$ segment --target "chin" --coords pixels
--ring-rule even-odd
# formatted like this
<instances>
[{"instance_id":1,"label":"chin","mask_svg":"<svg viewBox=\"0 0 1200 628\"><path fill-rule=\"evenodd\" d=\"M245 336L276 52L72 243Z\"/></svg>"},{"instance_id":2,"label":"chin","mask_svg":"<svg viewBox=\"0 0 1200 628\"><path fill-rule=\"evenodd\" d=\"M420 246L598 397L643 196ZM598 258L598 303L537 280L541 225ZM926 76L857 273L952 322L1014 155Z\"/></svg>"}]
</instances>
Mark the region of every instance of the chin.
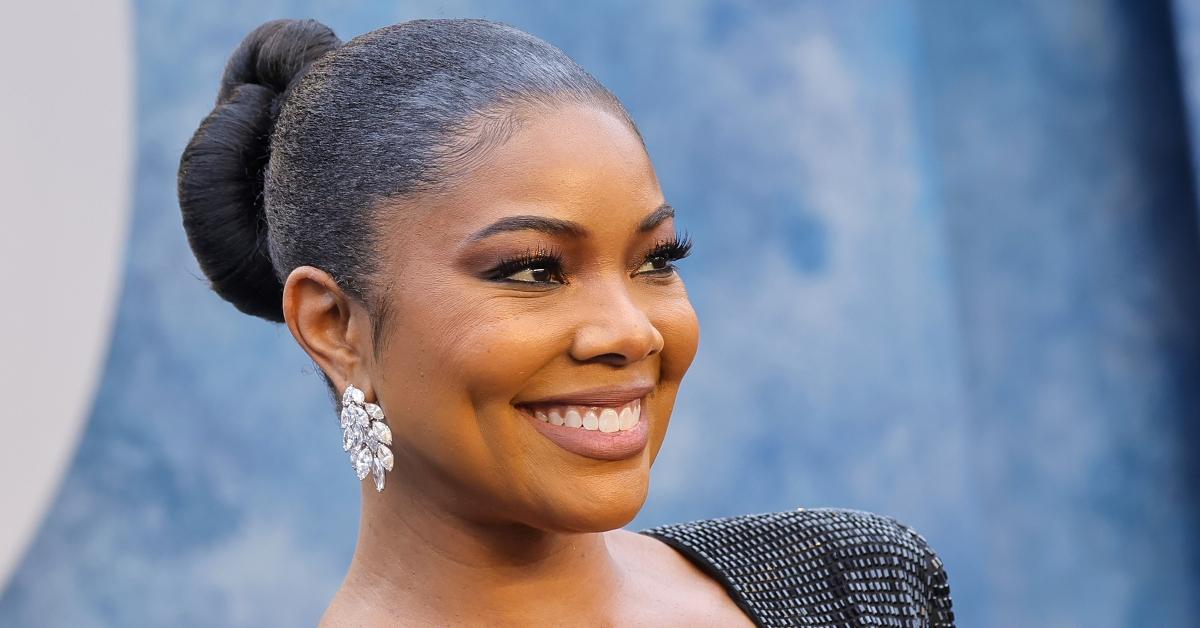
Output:
<instances>
[{"instance_id":1,"label":"chin","mask_svg":"<svg viewBox=\"0 0 1200 628\"><path fill-rule=\"evenodd\" d=\"M566 532L603 532L624 527L634 519L644 505L648 491L648 477L643 476L642 481L633 481L617 489L605 486L606 490L599 490L568 492L556 503L552 513L548 513L547 517L550 521L546 527Z\"/></svg>"}]
</instances>

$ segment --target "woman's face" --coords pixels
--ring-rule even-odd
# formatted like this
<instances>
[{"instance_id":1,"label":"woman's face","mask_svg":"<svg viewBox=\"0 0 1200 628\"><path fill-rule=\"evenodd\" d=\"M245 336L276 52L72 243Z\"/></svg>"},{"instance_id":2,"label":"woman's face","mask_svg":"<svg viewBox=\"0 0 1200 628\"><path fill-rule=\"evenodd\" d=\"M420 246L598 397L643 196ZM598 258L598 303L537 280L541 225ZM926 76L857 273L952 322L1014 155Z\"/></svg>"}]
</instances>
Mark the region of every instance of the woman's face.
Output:
<instances>
[{"instance_id":1,"label":"woman's face","mask_svg":"<svg viewBox=\"0 0 1200 628\"><path fill-rule=\"evenodd\" d=\"M383 213L381 280L387 316L377 356L368 364L370 383L393 428L396 464L388 483L478 522L514 522L554 531L599 531L622 527L636 515L647 495L650 468L662 444L679 385L697 350L699 325L680 276L672 270L672 248L660 246L675 239L676 227L647 155L635 134L618 118L594 107L567 105L534 117L449 192Z\"/></svg>"}]
</instances>

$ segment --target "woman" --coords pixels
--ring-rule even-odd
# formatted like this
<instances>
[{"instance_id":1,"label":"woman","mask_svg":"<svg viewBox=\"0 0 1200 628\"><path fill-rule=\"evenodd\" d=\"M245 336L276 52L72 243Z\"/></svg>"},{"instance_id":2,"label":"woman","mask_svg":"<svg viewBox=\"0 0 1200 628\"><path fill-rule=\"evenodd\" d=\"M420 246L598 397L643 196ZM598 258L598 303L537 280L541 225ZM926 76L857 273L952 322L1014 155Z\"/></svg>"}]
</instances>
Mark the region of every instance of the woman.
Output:
<instances>
[{"instance_id":1,"label":"woman","mask_svg":"<svg viewBox=\"0 0 1200 628\"><path fill-rule=\"evenodd\" d=\"M663 442L678 387L697 350L699 326L674 263L688 255L692 242L675 232L674 211L664 197L636 126L615 96L555 47L509 26L484 20L417 20L379 29L344 43L317 21L278 20L248 34L227 63L215 109L201 124L181 158L178 194L189 241L215 292L248 314L284 323L326 378L338 408L344 448L363 487L360 534L352 565L321 621L324 626L428 625L729 626L953 625L944 569L919 535L891 518L849 510L799 510L692 522L633 532L622 529L645 503L650 467Z\"/></svg>"}]
</instances>

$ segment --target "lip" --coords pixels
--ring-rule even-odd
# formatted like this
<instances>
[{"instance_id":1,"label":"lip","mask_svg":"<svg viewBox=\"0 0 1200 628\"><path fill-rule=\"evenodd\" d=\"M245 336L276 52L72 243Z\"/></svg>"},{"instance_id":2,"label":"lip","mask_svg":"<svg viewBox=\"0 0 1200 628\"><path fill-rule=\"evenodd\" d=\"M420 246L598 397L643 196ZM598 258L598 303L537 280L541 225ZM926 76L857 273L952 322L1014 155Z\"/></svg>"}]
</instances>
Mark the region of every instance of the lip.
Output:
<instances>
[{"instance_id":1,"label":"lip","mask_svg":"<svg viewBox=\"0 0 1200 628\"><path fill-rule=\"evenodd\" d=\"M634 382L626 385L602 387L551 396L533 400L513 402L517 406L534 407L556 405L611 406L619 406L645 396L654 391L654 384L645 382Z\"/></svg>"},{"instance_id":2,"label":"lip","mask_svg":"<svg viewBox=\"0 0 1200 628\"><path fill-rule=\"evenodd\" d=\"M613 432L604 432L576 427L558 426L542 421L535 417L531 408L525 404L518 405L517 409L538 432L563 449L582 456L599 460L612 461L625 459L636 455L647 446L649 432L648 428L649 420L647 403L642 399L642 415L639 421L632 429ZM639 398L635 396L628 401Z\"/></svg>"}]
</instances>

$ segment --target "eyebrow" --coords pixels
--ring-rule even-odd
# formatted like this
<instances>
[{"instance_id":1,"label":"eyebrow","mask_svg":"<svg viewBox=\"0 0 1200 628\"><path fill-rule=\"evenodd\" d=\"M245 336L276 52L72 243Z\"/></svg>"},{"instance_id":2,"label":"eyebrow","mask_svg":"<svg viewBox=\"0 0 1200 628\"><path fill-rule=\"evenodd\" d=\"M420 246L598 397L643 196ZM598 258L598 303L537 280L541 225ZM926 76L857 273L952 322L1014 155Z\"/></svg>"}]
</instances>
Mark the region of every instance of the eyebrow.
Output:
<instances>
[{"instance_id":1,"label":"eyebrow","mask_svg":"<svg viewBox=\"0 0 1200 628\"><path fill-rule=\"evenodd\" d=\"M518 215L503 218L480 230L469 237L468 241L475 242L499 233L516 231L531 230L557 236L563 236L575 238L585 238L588 234L587 229L577 222L544 216L528 215ZM675 209L665 201L643 219L637 229L638 234L648 232L675 215Z\"/></svg>"}]
</instances>

